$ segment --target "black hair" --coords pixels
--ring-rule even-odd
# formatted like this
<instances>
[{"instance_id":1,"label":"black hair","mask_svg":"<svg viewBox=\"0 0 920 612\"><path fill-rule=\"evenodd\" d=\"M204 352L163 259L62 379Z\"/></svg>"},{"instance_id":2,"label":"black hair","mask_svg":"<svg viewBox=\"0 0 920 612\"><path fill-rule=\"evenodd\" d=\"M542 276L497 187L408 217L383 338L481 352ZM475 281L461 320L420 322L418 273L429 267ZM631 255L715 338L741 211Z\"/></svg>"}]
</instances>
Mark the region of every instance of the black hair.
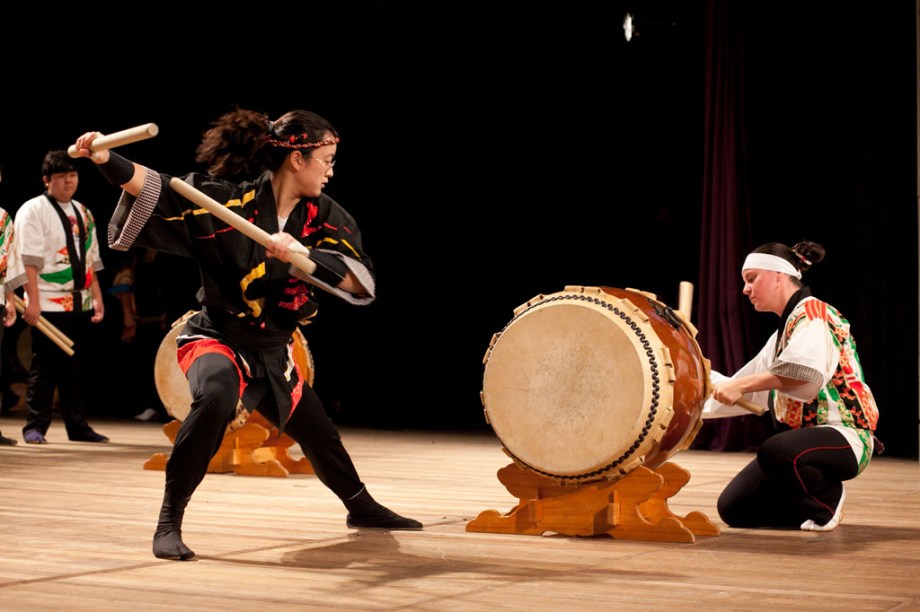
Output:
<instances>
[{"instance_id":1,"label":"black hair","mask_svg":"<svg viewBox=\"0 0 920 612\"><path fill-rule=\"evenodd\" d=\"M767 243L758 247L751 252L754 253L761 253L773 255L784 259L787 261L803 274L809 270L813 264L820 262L824 259L826 252L824 247L817 243L803 240L792 247L776 242Z\"/></svg>"},{"instance_id":2,"label":"black hair","mask_svg":"<svg viewBox=\"0 0 920 612\"><path fill-rule=\"evenodd\" d=\"M50 151L46 154L42 164L42 176L49 177L53 174L60 173L76 172L77 169L73 159L68 154L65 150Z\"/></svg>"}]
</instances>

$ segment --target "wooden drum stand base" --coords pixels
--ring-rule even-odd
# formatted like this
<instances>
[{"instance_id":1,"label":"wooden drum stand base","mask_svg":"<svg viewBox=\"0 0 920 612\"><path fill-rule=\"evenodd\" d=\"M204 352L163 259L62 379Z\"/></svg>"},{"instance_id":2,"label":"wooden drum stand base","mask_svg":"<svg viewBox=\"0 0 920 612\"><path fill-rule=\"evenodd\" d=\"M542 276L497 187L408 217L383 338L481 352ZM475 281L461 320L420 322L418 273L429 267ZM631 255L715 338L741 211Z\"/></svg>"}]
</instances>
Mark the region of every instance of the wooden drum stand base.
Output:
<instances>
[{"instance_id":1,"label":"wooden drum stand base","mask_svg":"<svg viewBox=\"0 0 920 612\"><path fill-rule=\"evenodd\" d=\"M556 481L512 464L498 470L499 481L521 502L504 516L493 510L484 511L467 525L466 531L530 535L541 535L547 531L569 536L593 536L606 534L616 539L677 542L695 542L696 536L719 536L719 528L703 514L695 511L682 518L670 512L667 501L689 481L690 473L673 463L666 463L653 470L642 466L613 482L603 481L561 485Z\"/></svg>"},{"instance_id":2,"label":"wooden drum stand base","mask_svg":"<svg viewBox=\"0 0 920 612\"><path fill-rule=\"evenodd\" d=\"M286 477L291 473L310 474L315 473L308 459L304 458L295 461L289 454L288 449L295 441L286 435L280 435L278 430L257 413L252 413L243 425L226 433L217 454L212 458L207 469L207 473L234 473L244 475ZM144 469L153 470L164 470L169 456L164 453L156 453L144 465ZM178 419L164 425L163 430L173 444L181 424Z\"/></svg>"}]
</instances>

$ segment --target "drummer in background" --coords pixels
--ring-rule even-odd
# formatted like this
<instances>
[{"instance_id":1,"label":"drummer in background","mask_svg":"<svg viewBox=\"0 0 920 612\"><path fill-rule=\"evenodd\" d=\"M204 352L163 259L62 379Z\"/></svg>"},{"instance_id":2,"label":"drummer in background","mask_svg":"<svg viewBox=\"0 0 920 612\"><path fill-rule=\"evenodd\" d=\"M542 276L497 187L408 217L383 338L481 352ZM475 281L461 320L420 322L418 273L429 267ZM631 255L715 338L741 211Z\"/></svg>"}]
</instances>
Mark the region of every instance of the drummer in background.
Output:
<instances>
[{"instance_id":1,"label":"drummer in background","mask_svg":"<svg viewBox=\"0 0 920 612\"><path fill-rule=\"evenodd\" d=\"M3 328L12 326L15 322L17 317L14 300L14 295L12 291L6 284L6 280L9 258L12 252L12 242L14 238L13 223L13 217L4 209L0 207L0 310L3 314L3 321L0 327L0 342L3 337ZM0 432L0 445L17 445L17 439L5 437ZM0 402L2 402L2 396L0 396Z\"/></svg>"},{"instance_id":2,"label":"drummer in background","mask_svg":"<svg viewBox=\"0 0 920 612\"><path fill-rule=\"evenodd\" d=\"M351 528L422 529L422 523L396 514L373 499L358 474L331 418L292 357L293 334L298 325L310 322L317 312L316 287L358 306L373 302L375 293L373 267L362 247L361 232L351 215L322 191L333 174L339 136L329 121L309 111L294 110L273 121L261 113L238 108L219 118L205 134L196 159L206 165L210 176L194 173L183 176L185 181L272 235L267 248L195 206L168 186L170 177L128 161L114 152L89 150L99 132L85 132L74 144L80 155L92 158L106 179L124 189L109 226L110 246L116 250L142 246L196 260L203 284L198 294L202 310L190 318L177 338L179 363L189 381L192 401L167 464L165 494L153 542L153 554L160 558L188 560L196 555L182 542L181 525L186 506L218 449L241 399L246 408L255 410L300 444L318 478L338 496L348 510L346 525ZM307 252L317 269L310 275L288 264L288 254Z\"/></svg>"},{"instance_id":3,"label":"drummer in background","mask_svg":"<svg viewBox=\"0 0 920 612\"><path fill-rule=\"evenodd\" d=\"M824 258L825 250L820 244L804 241L791 248L781 243L766 243L748 255L742 267L743 291L757 311L774 313L780 317L778 327L757 356L729 378L713 371L713 393L704 405L703 419L749 414L734 404L743 397L770 409L775 425L780 431L763 442L754 458L726 487L718 499L718 513L730 527L798 528L810 531L830 531L840 523L845 496L843 482L863 473L873 454L878 411L874 398L866 383L848 321L834 307L812 296L809 288L802 283L802 274Z\"/></svg>"}]
</instances>

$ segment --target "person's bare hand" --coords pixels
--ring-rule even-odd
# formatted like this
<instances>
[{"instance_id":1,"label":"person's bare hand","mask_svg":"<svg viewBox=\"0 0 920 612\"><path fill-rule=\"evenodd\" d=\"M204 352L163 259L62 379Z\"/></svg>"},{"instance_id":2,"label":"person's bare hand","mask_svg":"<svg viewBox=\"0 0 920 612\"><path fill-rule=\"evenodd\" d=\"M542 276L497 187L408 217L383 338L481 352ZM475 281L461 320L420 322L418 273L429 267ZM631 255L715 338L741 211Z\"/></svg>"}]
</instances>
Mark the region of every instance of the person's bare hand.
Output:
<instances>
[{"instance_id":1,"label":"person's bare hand","mask_svg":"<svg viewBox=\"0 0 920 612\"><path fill-rule=\"evenodd\" d=\"M109 158L109 151L105 149L98 151L93 151L91 148L93 142L99 137L104 135L97 131L92 131L85 133L78 137L74 144L76 150L77 156L90 158L94 163L99 164L107 162Z\"/></svg>"},{"instance_id":2,"label":"person's bare hand","mask_svg":"<svg viewBox=\"0 0 920 612\"><path fill-rule=\"evenodd\" d=\"M309 250L300 243L292 236L284 232L279 232L271 235L269 243L266 247L268 257L273 257L285 262L289 262L291 253L309 254Z\"/></svg>"}]
</instances>

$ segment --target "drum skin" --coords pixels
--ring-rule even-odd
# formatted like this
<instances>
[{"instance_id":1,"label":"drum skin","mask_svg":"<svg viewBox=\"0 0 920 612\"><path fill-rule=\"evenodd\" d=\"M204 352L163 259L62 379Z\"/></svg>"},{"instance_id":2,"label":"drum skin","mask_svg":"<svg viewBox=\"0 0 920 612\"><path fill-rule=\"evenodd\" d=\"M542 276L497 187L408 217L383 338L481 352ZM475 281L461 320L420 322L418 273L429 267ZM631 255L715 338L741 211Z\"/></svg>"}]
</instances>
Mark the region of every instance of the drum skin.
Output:
<instances>
[{"instance_id":1,"label":"drum skin","mask_svg":"<svg viewBox=\"0 0 920 612\"><path fill-rule=\"evenodd\" d=\"M176 340L186 321L197 312L193 310L186 313L172 324L170 332L162 339L155 358L155 382L158 393L168 413L180 422L184 420L188 414L192 399L187 380L178 363ZM300 368L306 384L312 386L315 373L313 360L305 338L298 328L294 333L293 358ZM236 416L228 427L228 431L235 430L244 424L249 417L249 413L240 401Z\"/></svg>"},{"instance_id":2,"label":"drum skin","mask_svg":"<svg viewBox=\"0 0 920 612\"><path fill-rule=\"evenodd\" d=\"M641 465L652 469L663 464L675 453L689 446L701 426L702 403L711 392L709 365L695 341L696 330L677 313L647 293L627 288L567 286L563 292L539 296L515 309L515 316L502 330L494 335L485 356L482 398L486 418L508 455L520 466L564 484L618 479Z\"/></svg>"}]
</instances>

